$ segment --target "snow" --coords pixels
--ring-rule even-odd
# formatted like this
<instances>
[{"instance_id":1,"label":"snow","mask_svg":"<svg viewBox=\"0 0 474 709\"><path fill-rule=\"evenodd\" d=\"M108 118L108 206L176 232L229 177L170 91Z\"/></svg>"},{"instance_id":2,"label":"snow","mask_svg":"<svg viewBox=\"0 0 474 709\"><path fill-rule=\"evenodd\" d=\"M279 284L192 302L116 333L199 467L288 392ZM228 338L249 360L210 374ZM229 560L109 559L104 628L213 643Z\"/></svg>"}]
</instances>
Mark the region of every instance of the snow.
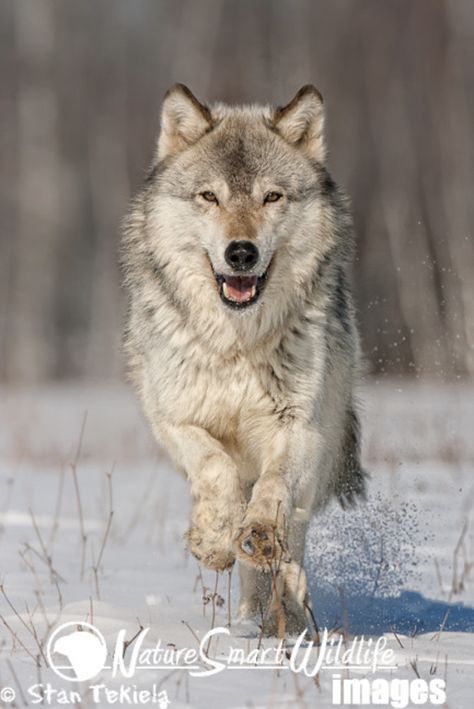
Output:
<instances>
[{"instance_id":1,"label":"snow","mask_svg":"<svg viewBox=\"0 0 474 709\"><path fill-rule=\"evenodd\" d=\"M97 680L75 684L58 678L41 656L32 628L40 644L51 628L68 621L88 621L102 632L110 649L122 628L131 640L141 625L150 628L143 645L198 649L199 640L214 626L225 627L229 619L229 574L217 575L204 569L186 552L184 542L189 506L187 485L157 448L128 388L89 386L0 391L0 574L6 596L0 597L0 611L8 627L0 623L0 686L15 689L18 707L33 700L26 690L36 683L81 693L81 706L110 706L103 698L96 704L88 685L102 682L112 689L124 684L167 691L171 708L331 707L331 671L322 669L318 681L285 669L226 669L209 677L192 677L187 670L138 670L131 680L111 676L111 670L105 668ZM384 637L395 654L396 670L371 672L347 670L345 676L417 679L443 678L447 681L447 706L458 709L471 708L474 692L474 553L471 526L474 497L474 391L472 385L424 385L401 382L370 383L361 390L365 463L371 474L369 502L345 513L334 504L313 522L308 542L307 559L314 610L319 626L374 638ZM222 633L211 640L209 656L223 659L229 647L248 650L277 647L276 639L260 639L257 625L232 622L229 637ZM231 574L231 617L235 612L238 594L238 573ZM74 474L72 469L84 420L84 435ZM52 697L49 706L60 706L58 695ZM79 515L76 480L82 511Z\"/></svg>"}]
</instances>

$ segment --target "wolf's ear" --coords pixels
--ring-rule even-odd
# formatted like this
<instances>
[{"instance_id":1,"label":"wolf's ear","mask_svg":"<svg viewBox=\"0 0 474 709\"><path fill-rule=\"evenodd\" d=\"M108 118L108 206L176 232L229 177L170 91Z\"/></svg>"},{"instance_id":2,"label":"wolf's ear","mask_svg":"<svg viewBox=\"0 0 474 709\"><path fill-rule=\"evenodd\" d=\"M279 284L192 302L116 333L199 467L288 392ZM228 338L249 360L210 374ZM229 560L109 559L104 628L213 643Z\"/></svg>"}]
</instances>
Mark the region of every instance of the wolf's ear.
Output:
<instances>
[{"instance_id":1,"label":"wolf's ear","mask_svg":"<svg viewBox=\"0 0 474 709\"><path fill-rule=\"evenodd\" d=\"M324 115L323 100L319 91L313 85L305 85L298 92L291 102L282 108L276 109L273 124L282 137L290 143L299 147L311 157L322 162L326 159L326 149L324 137Z\"/></svg>"},{"instance_id":2,"label":"wolf's ear","mask_svg":"<svg viewBox=\"0 0 474 709\"><path fill-rule=\"evenodd\" d=\"M175 84L167 93L164 99L161 118L161 130L158 142L158 159L160 160L181 150L195 142L212 128L212 118L209 109L198 101L189 89L184 84Z\"/></svg>"}]
</instances>

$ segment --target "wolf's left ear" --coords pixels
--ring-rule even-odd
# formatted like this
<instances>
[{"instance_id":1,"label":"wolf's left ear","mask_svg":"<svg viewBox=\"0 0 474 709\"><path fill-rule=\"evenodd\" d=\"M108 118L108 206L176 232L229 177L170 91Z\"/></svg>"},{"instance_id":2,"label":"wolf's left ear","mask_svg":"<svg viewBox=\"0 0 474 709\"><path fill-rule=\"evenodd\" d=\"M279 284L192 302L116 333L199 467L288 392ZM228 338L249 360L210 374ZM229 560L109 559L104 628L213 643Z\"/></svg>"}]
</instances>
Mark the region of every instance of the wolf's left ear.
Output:
<instances>
[{"instance_id":1,"label":"wolf's left ear","mask_svg":"<svg viewBox=\"0 0 474 709\"><path fill-rule=\"evenodd\" d=\"M291 102L282 108L276 109L273 124L282 137L290 143L300 148L312 158L324 163L326 156L326 147L324 137L324 113L323 100L319 91L313 85L305 85L298 92Z\"/></svg>"},{"instance_id":2,"label":"wolf's left ear","mask_svg":"<svg viewBox=\"0 0 474 709\"><path fill-rule=\"evenodd\" d=\"M195 142L212 128L212 119L210 111L205 105L201 104L188 88L182 84L175 84L167 93L164 99L161 118L161 130L158 142L158 156L159 160L176 153Z\"/></svg>"}]
</instances>

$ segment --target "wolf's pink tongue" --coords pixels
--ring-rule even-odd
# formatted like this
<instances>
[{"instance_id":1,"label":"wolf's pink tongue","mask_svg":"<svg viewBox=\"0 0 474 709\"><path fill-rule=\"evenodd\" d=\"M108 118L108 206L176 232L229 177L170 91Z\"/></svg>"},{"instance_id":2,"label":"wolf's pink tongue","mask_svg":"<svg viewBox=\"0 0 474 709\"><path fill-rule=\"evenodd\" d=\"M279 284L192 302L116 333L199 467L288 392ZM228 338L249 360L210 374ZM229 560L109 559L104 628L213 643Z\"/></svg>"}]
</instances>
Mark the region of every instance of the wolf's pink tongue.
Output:
<instances>
[{"instance_id":1,"label":"wolf's pink tongue","mask_svg":"<svg viewBox=\"0 0 474 709\"><path fill-rule=\"evenodd\" d=\"M225 277L225 296L229 299L239 302L244 302L251 299L255 295L256 277L252 276L248 277Z\"/></svg>"}]
</instances>

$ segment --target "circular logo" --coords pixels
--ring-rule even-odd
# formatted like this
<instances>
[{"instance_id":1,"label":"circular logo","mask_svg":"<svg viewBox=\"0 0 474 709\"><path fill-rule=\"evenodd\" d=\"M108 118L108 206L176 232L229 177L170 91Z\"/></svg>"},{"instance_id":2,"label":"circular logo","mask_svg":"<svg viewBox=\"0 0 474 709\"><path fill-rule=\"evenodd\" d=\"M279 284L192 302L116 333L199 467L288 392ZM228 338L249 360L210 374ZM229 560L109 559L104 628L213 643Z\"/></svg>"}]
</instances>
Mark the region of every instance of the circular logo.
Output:
<instances>
[{"instance_id":1,"label":"circular logo","mask_svg":"<svg viewBox=\"0 0 474 709\"><path fill-rule=\"evenodd\" d=\"M96 676L104 669L107 655L107 649L104 637L99 630L89 623L77 621L71 621L58 626L49 637L46 649L46 656L50 667L61 678L75 682L89 680ZM57 656L64 656L62 660Z\"/></svg>"}]
</instances>

